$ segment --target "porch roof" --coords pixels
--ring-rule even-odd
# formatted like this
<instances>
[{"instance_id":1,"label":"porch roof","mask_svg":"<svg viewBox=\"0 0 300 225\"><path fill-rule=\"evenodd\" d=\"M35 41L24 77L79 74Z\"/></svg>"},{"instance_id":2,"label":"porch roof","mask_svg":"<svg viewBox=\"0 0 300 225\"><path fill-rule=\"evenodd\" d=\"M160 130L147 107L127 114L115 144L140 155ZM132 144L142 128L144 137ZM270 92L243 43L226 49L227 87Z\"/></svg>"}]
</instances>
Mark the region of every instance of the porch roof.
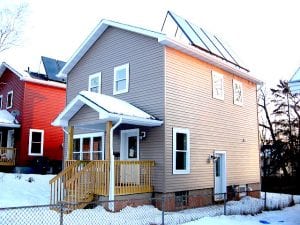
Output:
<instances>
[{"instance_id":1,"label":"porch roof","mask_svg":"<svg viewBox=\"0 0 300 225\"><path fill-rule=\"evenodd\" d=\"M129 124L144 126L148 126L152 127L155 126L159 126L164 122L157 119L153 116L136 107L125 101L107 95L94 93L87 91L81 91L65 108L52 123L53 126L60 126L64 127L68 126L68 121L85 105L89 106L94 110L99 113L99 122L104 122L110 121L117 122L122 117L122 123Z\"/></svg>"},{"instance_id":2,"label":"porch roof","mask_svg":"<svg viewBox=\"0 0 300 225\"><path fill-rule=\"evenodd\" d=\"M0 110L0 127L6 127L15 128L19 128L20 126L19 122L18 122L12 114L6 110Z\"/></svg>"}]
</instances>

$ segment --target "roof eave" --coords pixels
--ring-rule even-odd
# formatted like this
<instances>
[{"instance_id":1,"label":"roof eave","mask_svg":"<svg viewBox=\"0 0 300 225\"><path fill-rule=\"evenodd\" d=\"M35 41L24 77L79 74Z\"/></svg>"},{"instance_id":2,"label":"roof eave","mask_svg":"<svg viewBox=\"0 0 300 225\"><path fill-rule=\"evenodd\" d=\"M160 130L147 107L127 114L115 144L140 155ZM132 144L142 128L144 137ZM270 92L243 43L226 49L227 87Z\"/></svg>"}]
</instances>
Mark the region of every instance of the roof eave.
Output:
<instances>
[{"instance_id":1,"label":"roof eave","mask_svg":"<svg viewBox=\"0 0 300 225\"><path fill-rule=\"evenodd\" d=\"M90 34L75 52L68 61L58 74L57 77L62 78L66 78L68 74L83 56L104 32L109 26L118 28L137 33L147 36L159 39L165 38L165 34L159 33L138 27L133 26L116 22L115 21L105 20L101 20L101 21L94 29Z\"/></svg>"},{"instance_id":2,"label":"roof eave","mask_svg":"<svg viewBox=\"0 0 300 225\"><path fill-rule=\"evenodd\" d=\"M161 44L175 49L192 56L197 58L201 60L214 65L226 71L234 74L238 76L253 82L257 84L263 84L263 82L255 77L244 70L228 62L203 51L194 47L177 41L173 39L167 37L167 38L160 39L158 40Z\"/></svg>"}]
</instances>

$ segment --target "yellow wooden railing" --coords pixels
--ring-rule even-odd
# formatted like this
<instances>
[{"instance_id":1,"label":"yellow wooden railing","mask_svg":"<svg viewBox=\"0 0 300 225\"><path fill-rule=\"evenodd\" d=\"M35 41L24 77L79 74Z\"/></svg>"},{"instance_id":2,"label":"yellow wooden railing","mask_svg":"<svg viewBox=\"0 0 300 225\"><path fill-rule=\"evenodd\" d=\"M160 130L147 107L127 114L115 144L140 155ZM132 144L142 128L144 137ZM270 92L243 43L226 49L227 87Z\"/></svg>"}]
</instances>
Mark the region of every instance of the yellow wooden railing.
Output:
<instances>
[{"instance_id":1,"label":"yellow wooden railing","mask_svg":"<svg viewBox=\"0 0 300 225\"><path fill-rule=\"evenodd\" d=\"M109 190L109 161L105 160L97 160L93 161L65 161L65 169L50 181L51 191L51 197L50 204L55 204L59 202L74 203L82 203L76 206L76 208L83 208L89 202L93 200L94 195L108 196ZM151 169L154 165L154 161L131 161L115 161L115 194L118 195L152 192L153 190L151 179ZM69 209L71 210L75 209L75 205L70 205Z\"/></svg>"},{"instance_id":2,"label":"yellow wooden railing","mask_svg":"<svg viewBox=\"0 0 300 225\"><path fill-rule=\"evenodd\" d=\"M56 176L49 181L51 194L50 192L50 204L57 204L58 202L62 202L66 196L66 181L67 181L72 178L76 174L89 162L86 161L73 161L68 163L68 167L67 167Z\"/></svg>"},{"instance_id":3,"label":"yellow wooden railing","mask_svg":"<svg viewBox=\"0 0 300 225\"><path fill-rule=\"evenodd\" d=\"M3 166L14 166L15 164L16 152L16 148L0 147L0 165Z\"/></svg>"},{"instance_id":4,"label":"yellow wooden railing","mask_svg":"<svg viewBox=\"0 0 300 225\"><path fill-rule=\"evenodd\" d=\"M151 169L154 165L154 161L127 161L121 160L123 161L115 161L115 195L122 195L139 193L143 193L152 192L153 190L151 179Z\"/></svg>"}]
</instances>

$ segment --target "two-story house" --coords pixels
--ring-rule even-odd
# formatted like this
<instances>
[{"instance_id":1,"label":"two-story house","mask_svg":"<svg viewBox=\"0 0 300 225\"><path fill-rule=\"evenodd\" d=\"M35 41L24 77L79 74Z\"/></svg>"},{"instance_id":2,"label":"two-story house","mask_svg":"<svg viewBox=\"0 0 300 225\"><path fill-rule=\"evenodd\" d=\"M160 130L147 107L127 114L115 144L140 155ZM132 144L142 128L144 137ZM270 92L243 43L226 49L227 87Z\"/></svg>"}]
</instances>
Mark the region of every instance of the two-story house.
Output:
<instances>
[{"instance_id":1,"label":"two-story house","mask_svg":"<svg viewBox=\"0 0 300 225\"><path fill-rule=\"evenodd\" d=\"M3 62L0 66L0 164L1 170L6 171L13 170L21 172L58 172L61 170L63 134L62 129L51 125L52 121L65 106L65 92L66 86L61 79L51 79L51 72L47 75L25 71L20 71ZM52 63L49 62L50 58L44 57L43 63L46 63L45 68L55 71L53 65L57 61L52 59Z\"/></svg>"},{"instance_id":2,"label":"two-story house","mask_svg":"<svg viewBox=\"0 0 300 225\"><path fill-rule=\"evenodd\" d=\"M75 202L90 201L94 195L107 196L112 200L122 195L134 195L144 194L155 196L163 194L174 196L211 193L212 198L205 202L221 200L223 195L216 194L226 192L227 188L234 185L258 190L260 185L257 109L256 100L256 85L261 82L250 74L248 70L241 66L219 39L171 12L167 13L168 24L173 22L174 34L181 34L170 36L163 32L155 32L143 28L106 20L102 20L62 69L58 76L67 78L67 106L54 121L52 125L61 126L67 131L64 147L65 170L50 182L54 190L59 187L67 189L65 197L52 192L51 203L63 200ZM98 172L93 177L93 170ZM78 185L84 181L85 185Z\"/></svg>"}]
</instances>

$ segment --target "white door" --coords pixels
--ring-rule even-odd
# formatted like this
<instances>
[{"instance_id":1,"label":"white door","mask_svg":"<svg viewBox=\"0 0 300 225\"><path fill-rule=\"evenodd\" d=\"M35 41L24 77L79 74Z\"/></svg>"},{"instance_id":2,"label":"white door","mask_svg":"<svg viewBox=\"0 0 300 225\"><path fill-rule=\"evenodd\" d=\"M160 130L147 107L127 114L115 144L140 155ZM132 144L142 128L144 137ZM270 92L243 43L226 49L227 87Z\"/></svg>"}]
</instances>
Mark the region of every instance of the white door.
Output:
<instances>
[{"instance_id":1,"label":"white door","mask_svg":"<svg viewBox=\"0 0 300 225\"><path fill-rule=\"evenodd\" d=\"M13 148L14 146L14 130L8 130L7 137L7 148ZM12 160L13 158L13 151L12 149L8 149L6 155L7 159Z\"/></svg>"},{"instance_id":2,"label":"white door","mask_svg":"<svg viewBox=\"0 0 300 225\"><path fill-rule=\"evenodd\" d=\"M131 129L129 130L122 130L121 133L120 156L120 160L135 161L139 160L139 129ZM120 169L120 181L123 183L132 183L139 184L140 182L140 176L139 165L131 164L129 161L128 164L122 165Z\"/></svg>"},{"instance_id":3,"label":"white door","mask_svg":"<svg viewBox=\"0 0 300 225\"><path fill-rule=\"evenodd\" d=\"M222 151L216 151L214 154L215 158L214 163L214 168L215 186L214 191L215 195L214 197L215 201L219 201L224 199L224 193L226 193L226 186L227 181L226 176L226 152Z\"/></svg>"},{"instance_id":4,"label":"white door","mask_svg":"<svg viewBox=\"0 0 300 225\"><path fill-rule=\"evenodd\" d=\"M7 147L9 148L13 148L14 146L14 130L8 130L7 137Z\"/></svg>"}]
</instances>

